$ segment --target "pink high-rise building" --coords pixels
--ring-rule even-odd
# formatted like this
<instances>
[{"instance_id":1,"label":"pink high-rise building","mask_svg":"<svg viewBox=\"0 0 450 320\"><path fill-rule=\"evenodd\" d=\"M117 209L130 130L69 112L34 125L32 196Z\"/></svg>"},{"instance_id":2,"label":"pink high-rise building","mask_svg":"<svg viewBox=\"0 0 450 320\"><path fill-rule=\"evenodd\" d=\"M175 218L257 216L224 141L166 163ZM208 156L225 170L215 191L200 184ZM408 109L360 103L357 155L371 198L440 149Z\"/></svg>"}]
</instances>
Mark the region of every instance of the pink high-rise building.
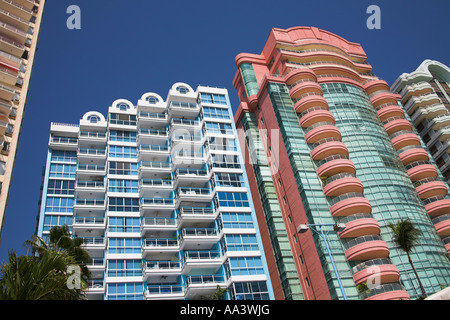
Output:
<instances>
[{"instance_id":1,"label":"pink high-rise building","mask_svg":"<svg viewBox=\"0 0 450 320\"><path fill-rule=\"evenodd\" d=\"M447 251L431 219L447 213L450 207L450 199L446 199L448 188L434 162L401 106L400 96L391 92L388 84L374 75L361 44L350 42L332 33L312 27L296 27L285 30L273 28L261 54L240 54L236 57L237 71L233 84L239 94L240 104L235 118L246 163L247 172L276 299L416 299L422 295L418 279L406 255L392 240L392 232L388 225L409 218L422 232L420 240L410 255L427 295L450 285L450 265Z\"/></svg>"}]
</instances>

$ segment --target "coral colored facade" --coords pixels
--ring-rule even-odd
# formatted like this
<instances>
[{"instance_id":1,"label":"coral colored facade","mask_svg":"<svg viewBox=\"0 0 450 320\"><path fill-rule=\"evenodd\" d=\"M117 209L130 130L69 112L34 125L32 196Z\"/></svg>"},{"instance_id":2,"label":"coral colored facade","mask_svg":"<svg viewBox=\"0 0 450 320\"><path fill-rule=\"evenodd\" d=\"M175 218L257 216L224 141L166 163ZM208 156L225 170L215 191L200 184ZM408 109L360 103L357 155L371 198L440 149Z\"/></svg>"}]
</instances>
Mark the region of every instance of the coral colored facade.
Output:
<instances>
[{"instance_id":1,"label":"coral colored facade","mask_svg":"<svg viewBox=\"0 0 450 320\"><path fill-rule=\"evenodd\" d=\"M400 96L390 92L388 84L374 76L363 48L329 32L312 27L296 27L285 30L272 29L261 55L241 53L235 59L238 70L233 82L241 102L235 117L264 248L276 299L364 299L369 300L414 299L421 295L417 280L405 254L391 241L392 235L388 225L408 217L421 229L423 236L412 254L412 259L427 293L431 294L450 284L450 265L447 251L429 217L446 211L446 204L434 206L438 201L428 204L422 202L423 195L432 196L435 192L448 193L447 185L417 186L417 182L432 176L441 176L399 102ZM300 225L326 225L345 224L345 229L327 232L326 242L311 227L304 233L297 232Z\"/></svg>"},{"instance_id":2,"label":"coral colored facade","mask_svg":"<svg viewBox=\"0 0 450 320\"><path fill-rule=\"evenodd\" d=\"M0 239L5 220L5 216L15 161L27 99L35 57L45 4L45 0L1 0L0 5L0 144L1 148L0 153Z\"/></svg>"}]
</instances>

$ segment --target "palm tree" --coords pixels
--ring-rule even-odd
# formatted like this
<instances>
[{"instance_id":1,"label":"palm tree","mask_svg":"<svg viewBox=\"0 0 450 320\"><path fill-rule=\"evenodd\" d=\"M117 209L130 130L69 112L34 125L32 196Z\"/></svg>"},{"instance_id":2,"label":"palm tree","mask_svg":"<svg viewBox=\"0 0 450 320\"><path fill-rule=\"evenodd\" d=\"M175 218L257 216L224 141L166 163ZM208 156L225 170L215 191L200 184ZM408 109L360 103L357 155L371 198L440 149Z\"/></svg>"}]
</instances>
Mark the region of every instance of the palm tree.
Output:
<instances>
[{"instance_id":1,"label":"palm tree","mask_svg":"<svg viewBox=\"0 0 450 320\"><path fill-rule=\"evenodd\" d=\"M26 241L37 254L50 250L61 253L65 252L74 259L74 263L80 266L83 275L85 279L90 278L91 274L87 267L87 263L91 262L91 258L86 250L81 247L84 242L82 238L72 238L67 224L62 226L55 226L50 229L49 236L49 241L47 245L42 238L35 236L33 241Z\"/></svg>"},{"instance_id":2,"label":"palm tree","mask_svg":"<svg viewBox=\"0 0 450 320\"><path fill-rule=\"evenodd\" d=\"M396 225L392 223L388 225L393 232L394 233L393 238L394 242L407 254L408 260L415 274L421 289L422 294L421 298L426 297L426 293L421 281L412 261L410 254L413 248L419 240L419 235L421 235L421 231L415 227L415 225L408 219L401 219Z\"/></svg>"},{"instance_id":3,"label":"palm tree","mask_svg":"<svg viewBox=\"0 0 450 320\"><path fill-rule=\"evenodd\" d=\"M88 253L81 247L83 240L78 238L72 239L67 226L54 227L50 230L49 241L48 245L42 238L35 235L32 241L26 241L25 243L32 250L33 254L24 256L17 256L13 251L8 254L9 262L0 266L0 300L74 300L85 299L84 290L87 286L87 280L91 275L86 265L91 259ZM68 267L75 265L79 266L81 270L80 289L69 288L71 276L68 272Z\"/></svg>"},{"instance_id":4,"label":"palm tree","mask_svg":"<svg viewBox=\"0 0 450 320\"><path fill-rule=\"evenodd\" d=\"M82 290L69 289L68 284L68 276L66 273L67 266L74 263L73 259L66 253L57 253L53 251L44 252L38 256L17 256L13 251L8 254L9 262L0 266L0 300L79 300L85 298Z\"/></svg>"}]
</instances>

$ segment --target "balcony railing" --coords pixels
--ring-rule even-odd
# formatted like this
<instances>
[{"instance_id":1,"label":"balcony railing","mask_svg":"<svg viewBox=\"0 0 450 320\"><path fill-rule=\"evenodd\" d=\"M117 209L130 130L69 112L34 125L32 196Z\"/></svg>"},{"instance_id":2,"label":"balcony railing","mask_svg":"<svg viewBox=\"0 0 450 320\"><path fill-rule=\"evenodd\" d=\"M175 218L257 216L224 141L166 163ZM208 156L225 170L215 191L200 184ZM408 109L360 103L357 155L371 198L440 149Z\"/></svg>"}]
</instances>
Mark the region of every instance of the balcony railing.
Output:
<instances>
[{"instance_id":1,"label":"balcony railing","mask_svg":"<svg viewBox=\"0 0 450 320\"><path fill-rule=\"evenodd\" d=\"M75 198L75 205L86 206L104 206L105 204L105 200L103 199L81 199L77 198L76 200Z\"/></svg>"},{"instance_id":2,"label":"balcony railing","mask_svg":"<svg viewBox=\"0 0 450 320\"><path fill-rule=\"evenodd\" d=\"M181 261L145 261L144 266L144 271L161 270L174 270L181 269Z\"/></svg>"},{"instance_id":3,"label":"balcony railing","mask_svg":"<svg viewBox=\"0 0 450 320\"><path fill-rule=\"evenodd\" d=\"M387 284L382 284L374 288L368 290L364 292L360 293L360 295L362 299L366 299L375 295L387 292L400 290L404 291L406 289L399 283L389 283Z\"/></svg>"},{"instance_id":4,"label":"balcony railing","mask_svg":"<svg viewBox=\"0 0 450 320\"><path fill-rule=\"evenodd\" d=\"M85 148L79 148L78 150L78 154L83 155L98 155L102 156L106 155L106 150L104 149Z\"/></svg>"},{"instance_id":5,"label":"balcony railing","mask_svg":"<svg viewBox=\"0 0 450 320\"><path fill-rule=\"evenodd\" d=\"M182 295L184 292L184 287L180 285L148 285L144 292L145 295L175 295L173 294Z\"/></svg>"},{"instance_id":6,"label":"balcony railing","mask_svg":"<svg viewBox=\"0 0 450 320\"><path fill-rule=\"evenodd\" d=\"M141 205L167 205L167 206L176 204L175 203L175 199L171 198L141 198L140 201Z\"/></svg>"},{"instance_id":7,"label":"balcony railing","mask_svg":"<svg viewBox=\"0 0 450 320\"><path fill-rule=\"evenodd\" d=\"M377 235L367 235L359 237L350 240L344 243L345 250L346 249L348 249L356 245L367 242L372 241L377 241L382 240L381 236Z\"/></svg>"},{"instance_id":8,"label":"balcony railing","mask_svg":"<svg viewBox=\"0 0 450 320\"><path fill-rule=\"evenodd\" d=\"M138 118L149 119L166 120L167 120L168 116L167 113L162 113L148 112L140 111L138 115L140 117Z\"/></svg>"},{"instance_id":9,"label":"balcony railing","mask_svg":"<svg viewBox=\"0 0 450 320\"><path fill-rule=\"evenodd\" d=\"M210 207L181 207L180 210L181 214L184 215L213 215L215 211L214 208Z\"/></svg>"},{"instance_id":10,"label":"balcony railing","mask_svg":"<svg viewBox=\"0 0 450 320\"><path fill-rule=\"evenodd\" d=\"M177 226L178 224L178 219L174 218L162 218L150 217L146 217L144 218L143 219L142 226Z\"/></svg>"},{"instance_id":11,"label":"balcony railing","mask_svg":"<svg viewBox=\"0 0 450 320\"><path fill-rule=\"evenodd\" d=\"M176 239L164 239L160 238L156 239L143 239L143 246L148 248L153 247L178 247L179 245L179 241Z\"/></svg>"},{"instance_id":12,"label":"balcony railing","mask_svg":"<svg viewBox=\"0 0 450 320\"><path fill-rule=\"evenodd\" d=\"M356 273L362 270L372 267L372 266L385 265L393 264L391 260L388 258L375 258L377 259L373 259L365 261L353 267L353 272Z\"/></svg>"},{"instance_id":13,"label":"balcony railing","mask_svg":"<svg viewBox=\"0 0 450 320\"><path fill-rule=\"evenodd\" d=\"M174 102L176 101L172 102L171 101L169 108L173 108L190 109L199 109L199 107L196 103L178 102Z\"/></svg>"},{"instance_id":14,"label":"balcony railing","mask_svg":"<svg viewBox=\"0 0 450 320\"><path fill-rule=\"evenodd\" d=\"M202 121L198 120L184 119L172 118L171 120L171 124L174 125L183 125L194 126L198 126L202 123L200 122Z\"/></svg>"},{"instance_id":15,"label":"balcony railing","mask_svg":"<svg viewBox=\"0 0 450 320\"><path fill-rule=\"evenodd\" d=\"M76 180L76 187L85 188L96 188L100 189L105 187L105 185L104 181L82 181L78 180L77 182Z\"/></svg>"},{"instance_id":16,"label":"balcony railing","mask_svg":"<svg viewBox=\"0 0 450 320\"><path fill-rule=\"evenodd\" d=\"M139 164L141 168L148 168L165 169L171 169L171 163L169 162L151 161L140 161Z\"/></svg>"},{"instance_id":17,"label":"balcony railing","mask_svg":"<svg viewBox=\"0 0 450 320\"><path fill-rule=\"evenodd\" d=\"M85 164L78 164L77 167L78 170L85 171L105 171L106 167L105 165L101 165Z\"/></svg>"},{"instance_id":18,"label":"balcony railing","mask_svg":"<svg viewBox=\"0 0 450 320\"><path fill-rule=\"evenodd\" d=\"M154 145L144 144L140 144L139 146L139 150L142 151L157 151L162 152L169 151L169 146L163 145Z\"/></svg>"},{"instance_id":19,"label":"balcony railing","mask_svg":"<svg viewBox=\"0 0 450 320\"><path fill-rule=\"evenodd\" d=\"M147 186L151 186L166 187L171 187L173 186L173 182L172 180L160 179L141 179L139 182L141 187L142 185L143 187Z\"/></svg>"},{"instance_id":20,"label":"balcony railing","mask_svg":"<svg viewBox=\"0 0 450 320\"><path fill-rule=\"evenodd\" d=\"M218 229L214 228L184 228L181 233L181 237L183 238L188 237L214 237L218 235L219 233Z\"/></svg>"},{"instance_id":21,"label":"balcony railing","mask_svg":"<svg viewBox=\"0 0 450 320\"><path fill-rule=\"evenodd\" d=\"M343 200L351 198L360 197L364 197L363 193L354 192L350 192L333 198L329 201L330 205L331 206Z\"/></svg>"},{"instance_id":22,"label":"balcony railing","mask_svg":"<svg viewBox=\"0 0 450 320\"><path fill-rule=\"evenodd\" d=\"M145 135L149 135L161 137L168 137L168 131L164 129L148 129L143 128L139 129L139 134Z\"/></svg>"},{"instance_id":23,"label":"balcony railing","mask_svg":"<svg viewBox=\"0 0 450 320\"><path fill-rule=\"evenodd\" d=\"M74 224L81 224L83 225L88 224L101 225L105 224L105 218L103 217L75 217L74 220Z\"/></svg>"},{"instance_id":24,"label":"balcony railing","mask_svg":"<svg viewBox=\"0 0 450 320\"><path fill-rule=\"evenodd\" d=\"M79 137L88 138L106 138L106 132L100 132L84 131L80 131L79 133Z\"/></svg>"},{"instance_id":25,"label":"balcony railing","mask_svg":"<svg viewBox=\"0 0 450 320\"><path fill-rule=\"evenodd\" d=\"M208 188L203 188L185 187L179 187L177 191L178 195L186 195L190 196L205 195L209 195L211 194L211 190Z\"/></svg>"},{"instance_id":26,"label":"balcony railing","mask_svg":"<svg viewBox=\"0 0 450 320\"><path fill-rule=\"evenodd\" d=\"M323 186L325 186L330 183L337 180L345 178L356 178L356 175L352 173L344 172L342 172L334 175L328 178L324 181Z\"/></svg>"},{"instance_id":27,"label":"balcony railing","mask_svg":"<svg viewBox=\"0 0 450 320\"><path fill-rule=\"evenodd\" d=\"M201 251L186 251L183 258L183 263L187 260L205 260L220 259L222 256L221 252L216 250L211 251L209 250L205 250Z\"/></svg>"},{"instance_id":28,"label":"balcony railing","mask_svg":"<svg viewBox=\"0 0 450 320\"><path fill-rule=\"evenodd\" d=\"M51 142L53 143L70 144L76 144L78 143L78 139L77 138L63 137L56 137L52 136L51 138Z\"/></svg>"},{"instance_id":29,"label":"balcony railing","mask_svg":"<svg viewBox=\"0 0 450 320\"><path fill-rule=\"evenodd\" d=\"M208 174L208 170L204 169L197 169L179 168L181 169L177 169L175 173L175 177L180 176L190 175L199 176L207 176Z\"/></svg>"},{"instance_id":30,"label":"balcony railing","mask_svg":"<svg viewBox=\"0 0 450 320\"><path fill-rule=\"evenodd\" d=\"M225 278L224 276L216 275L199 275L197 276L193 275L191 276L187 276L185 284L187 288L191 285L198 284L209 284L224 283L226 279Z\"/></svg>"}]
</instances>

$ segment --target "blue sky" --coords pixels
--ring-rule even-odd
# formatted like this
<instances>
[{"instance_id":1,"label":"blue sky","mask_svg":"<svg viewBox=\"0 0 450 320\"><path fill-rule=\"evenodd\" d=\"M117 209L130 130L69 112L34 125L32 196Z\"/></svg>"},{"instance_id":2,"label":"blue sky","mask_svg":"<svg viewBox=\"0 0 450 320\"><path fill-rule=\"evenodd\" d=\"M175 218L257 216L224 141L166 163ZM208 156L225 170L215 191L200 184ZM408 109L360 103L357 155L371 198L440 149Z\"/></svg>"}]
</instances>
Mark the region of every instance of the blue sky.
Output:
<instances>
[{"instance_id":1,"label":"blue sky","mask_svg":"<svg viewBox=\"0 0 450 320\"><path fill-rule=\"evenodd\" d=\"M50 122L77 123L85 112L93 110L106 114L108 108L115 99L123 98L135 102L146 92L155 92L164 97L174 82L185 82L194 87L201 84L228 88L234 110L239 105L232 83L236 70L234 57L241 52L260 53L272 27L287 28L297 26L314 26L337 34L350 41L362 44L375 73L390 84L402 73L414 71L424 59L434 59L450 66L448 33L450 22L448 15L450 4L449 0L408 1L324 0L320 1L284 0L271 1L263 0L218 1L214 0L169 1L137 0L59 0L47 2L20 141L0 249L0 262L5 261L9 250L14 250L19 254L25 254L24 241L31 238L35 230L42 170L46 160ZM370 30L366 27L367 7L374 4L381 8L381 30ZM81 30L70 30L66 27L67 7L73 4L81 8Z\"/></svg>"}]
</instances>

